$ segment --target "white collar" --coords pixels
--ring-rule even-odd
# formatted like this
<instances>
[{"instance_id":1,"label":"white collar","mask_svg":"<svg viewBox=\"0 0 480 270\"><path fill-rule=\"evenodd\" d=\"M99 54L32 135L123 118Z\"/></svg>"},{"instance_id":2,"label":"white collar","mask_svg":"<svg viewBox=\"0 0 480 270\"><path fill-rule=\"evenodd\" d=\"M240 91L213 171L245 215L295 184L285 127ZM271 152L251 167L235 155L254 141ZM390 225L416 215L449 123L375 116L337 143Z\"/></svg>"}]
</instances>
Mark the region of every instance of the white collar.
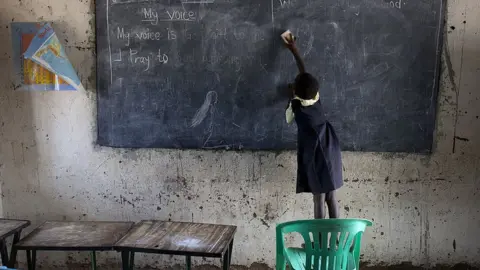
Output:
<instances>
[{"instance_id":1,"label":"white collar","mask_svg":"<svg viewBox=\"0 0 480 270\"><path fill-rule=\"evenodd\" d=\"M319 99L319 93L317 92L316 96L312 99L307 99L309 100L302 99L297 96L296 96L292 99L297 100L299 100L300 101L302 106L311 106L316 103Z\"/></svg>"},{"instance_id":2,"label":"white collar","mask_svg":"<svg viewBox=\"0 0 480 270\"><path fill-rule=\"evenodd\" d=\"M302 99L297 96L294 96L293 100L298 100L300 101L302 106L306 107L314 105L319 99L319 94L318 91L314 99L310 99L306 100ZM290 124L293 120L294 118L294 114L291 103L290 101L288 108L286 110L286 122Z\"/></svg>"}]
</instances>

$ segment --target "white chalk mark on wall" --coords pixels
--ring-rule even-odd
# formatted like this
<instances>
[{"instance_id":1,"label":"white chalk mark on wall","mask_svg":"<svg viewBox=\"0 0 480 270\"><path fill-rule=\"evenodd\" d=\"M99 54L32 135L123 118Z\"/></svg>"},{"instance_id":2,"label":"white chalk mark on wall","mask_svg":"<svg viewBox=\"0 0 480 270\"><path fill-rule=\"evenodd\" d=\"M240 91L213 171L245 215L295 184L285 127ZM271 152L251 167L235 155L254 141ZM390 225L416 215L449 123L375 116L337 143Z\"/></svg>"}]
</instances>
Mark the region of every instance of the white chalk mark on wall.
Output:
<instances>
[{"instance_id":1,"label":"white chalk mark on wall","mask_svg":"<svg viewBox=\"0 0 480 270\"><path fill-rule=\"evenodd\" d=\"M212 4L216 1L214 0L186 0L181 2L183 3L181 4Z\"/></svg>"},{"instance_id":2,"label":"white chalk mark on wall","mask_svg":"<svg viewBox=\"0 0 480 270\"><path fill-rule=\"evenodd\" d=\"M304 55L302 56L308 56L311 51L313 47L314 38L314 34L312 33L310 33L310 35L307 45L307 50L306 48Z\"/></svg>"},{"instance_id":3,"label":"white chalk mark on wall","mask_svg":"<svg viewBox=\"0 0 480 270\"><path fill-rule=\"evenodd\" d=\"M271 13L272 21L272 25L275 25L274 12L274 0L271 0ZM274 32L275 34L275 31Z\"/></svg>"},{"instance_id":4,"label":"white chalk mark on wall","mask_svg":"<svg viewBox=\"0 0 480 270\"><path fill-rule=\"evenodd\" d=\"M106 7L106 16L107 34L107 39L109 51L109 56L110 74L110 82L112 85L113 81L113 75L112 60L111 45L110 36L109 17L109 1L107 0Z\"/></svg>"},{"instance_id":5,"label":"white chalk mark on wall","mask_svg":"<svg viewBox=\"0 0 480 270\"><path fill-rule=\"evenodd\" d=\"M218 95L217 92L213 91L211 91L207 93L207 97L211 92L212 95L212 99L210 107L210 122L206 130L206 132L208 135L204 143L203 147L207 147L206 146L210 139L213 133L214 125L215 114L216 108L216 104L218 99Z\"/></svg>"},{"instance_id":6,"label":"white chalk mark on wall","mask_svg":"<svg viewBox=\"0 0 480 270\"><path fill-rule=\"evenodd\" d=\"M212 107L212 112L214 109L214 107L217 101L217 93L214 91L209 91L206 96L204 102L200 108L198 109L191 122L191 127L195 127L202 123L204 119L205 119L210 108Z\"/></svg>"},{"instance_id":7,"label":"white chalk mark on wall","mask_svg":"<svg viewBox=\"0 0 480 270\"><path fill-rule=\"evenodd\" d=\"M150 0L112 0L112 5L119 4L133 4L137 3L150 2Z\"/></svg>"},{"instance_id":8,"label":"white chalk mark on wall","mask_svg":"<svg viewBox=\"0 0 480 270\"><path fill-rule=\"evenodd\" d=\"M241 74L237 79L237 80L234 91L232 92L236 94L238 89L239 83L242 78Z\"/></svg>"}]
</instances>

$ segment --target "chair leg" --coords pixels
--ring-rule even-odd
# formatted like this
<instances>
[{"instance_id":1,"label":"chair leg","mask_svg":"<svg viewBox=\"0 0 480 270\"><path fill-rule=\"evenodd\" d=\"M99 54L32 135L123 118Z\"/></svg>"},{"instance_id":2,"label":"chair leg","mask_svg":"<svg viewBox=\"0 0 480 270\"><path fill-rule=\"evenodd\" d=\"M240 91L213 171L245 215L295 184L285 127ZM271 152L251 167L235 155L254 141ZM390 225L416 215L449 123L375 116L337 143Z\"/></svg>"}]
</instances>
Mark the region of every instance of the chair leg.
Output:
<instances>
[{"instance_id":1,"label":"chair leg","mask_svg":"<svg viewBox=\"0 0 480 270\"><path fill-rule=\"evenodd\" d=\"M191 263L192 265L191 260L191 256L186 256L186 270L191 270Z\"/></svg>"},{"instance_id":2,"label":"chair leg","mask_svg":"<svg viewBox=\"0 0 480 270\"><path fill-rule=\"evenodd\" d=\"M286 270L286 263L285 258L283 252L282 254L278 254L277 252L276 259L276 270Z\"/></svg>"},{"instance_id":3,"label":"chair leg","mask_svg":"<svg viewBox=\"0 0 480 270\"><path fill-rule=\"evenodd\" d=\"M35 270L36 264L36 250L26 250L27 256L27 260L28 270Z\"/></svg>"},{"instance_id":4,"label":"chair leg","mask_svg":"<svg viewBox=\"0 0 480 270\"><path fill-rule=\"evenodd\" d=\"M91 251L91 266L92 270L96 270L97 268L96 259L96 255L95 251Z\"/></svg>"}]
</instances>

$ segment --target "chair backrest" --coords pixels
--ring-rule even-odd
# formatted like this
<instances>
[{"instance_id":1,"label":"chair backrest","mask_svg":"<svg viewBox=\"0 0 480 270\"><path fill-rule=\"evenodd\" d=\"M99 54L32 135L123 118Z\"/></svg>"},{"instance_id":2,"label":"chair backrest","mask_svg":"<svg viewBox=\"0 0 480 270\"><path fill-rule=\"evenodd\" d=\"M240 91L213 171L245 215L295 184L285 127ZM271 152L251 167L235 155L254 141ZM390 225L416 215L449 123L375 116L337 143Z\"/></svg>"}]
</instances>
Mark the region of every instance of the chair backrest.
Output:
<instances>
[{"instance_id":1,"label":"chair backrest","mask_svg":"<svg viewBox=\"0 0 480 270\"><path fill-rule=\"evenodd\" d=\"M367 226L372 226L372 221L361 219L316 219L314 220L301 220L284 223L277 225L276 232L277 250L285 250L284 241L285 234L296 232L302 236L305 242L305 252L306 256L305 269L322 270L347 270L347 264L349 260L354 259L355 269L359 270L360 245L363 233Z\"/></svg>"}]
</instances>

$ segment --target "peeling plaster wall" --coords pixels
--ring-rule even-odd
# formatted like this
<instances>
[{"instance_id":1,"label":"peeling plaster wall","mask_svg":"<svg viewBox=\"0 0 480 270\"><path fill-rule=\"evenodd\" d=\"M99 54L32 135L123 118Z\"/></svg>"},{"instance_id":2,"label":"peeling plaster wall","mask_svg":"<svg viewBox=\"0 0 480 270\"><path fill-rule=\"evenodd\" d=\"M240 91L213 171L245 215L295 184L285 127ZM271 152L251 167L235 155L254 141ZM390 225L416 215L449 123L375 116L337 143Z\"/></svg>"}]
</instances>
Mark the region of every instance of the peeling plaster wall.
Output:
<instances>
[{"instance_id":1,"label":"peeling plaster wall","mask_svg":"<svg viewBox=\"0 0 480 270\"><path fill-rule=\"evenodd\" d=\"M63 1L57 0L3 0L0 6L0 84L0 175L2 198L1 208L5 217L30 219L35 226L46 220L125 220L158 219L235 224L239 226L232 263L248 266L256 262L273 267L275 254L274 229L276 222L312 217L312 201L309 195L294 195L295 157L293 152L278 154L198 151L132 150L109 149L95 146L96 120L94 34L94 0ZM480 174L480 93L478 89L480 74L480 0L449 0L434 154L430 155L344 153L346 186L340 191L343 216L374 219L376 225L365 234L363 262L395 264L405 261L418 265L454 264L464 262L474 266L480 264ZM28 93L15 91L12 83L10 21L53 20L54 26L83 82L87 92L66 92ZM86 253L38 253L43 266L56 265L61 267L77 263L86 263ZM137 265L164 266L182 262L181 258L139 255ZM119 255L114 253L99 254L100 263L118 265ZM209 264L213 261L198 259L195 264ZM26 260L21 252L19 261Z\"/></svg>"}]
</instances>

